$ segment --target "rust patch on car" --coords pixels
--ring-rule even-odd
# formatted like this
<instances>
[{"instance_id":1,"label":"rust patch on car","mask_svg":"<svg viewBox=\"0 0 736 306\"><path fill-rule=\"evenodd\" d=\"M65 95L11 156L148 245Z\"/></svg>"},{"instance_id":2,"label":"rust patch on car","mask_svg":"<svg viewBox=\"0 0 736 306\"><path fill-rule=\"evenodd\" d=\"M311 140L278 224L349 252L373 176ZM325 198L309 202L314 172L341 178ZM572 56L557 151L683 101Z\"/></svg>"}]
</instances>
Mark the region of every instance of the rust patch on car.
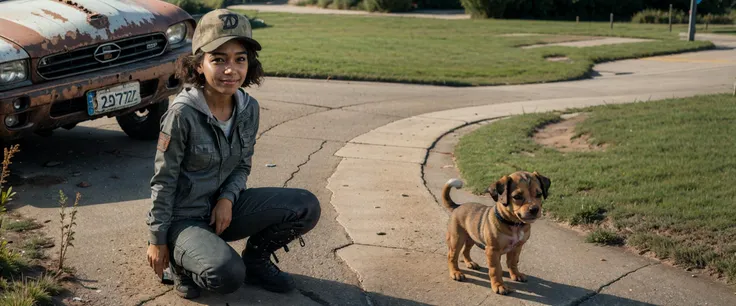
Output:
<instances>
[{"instance_id":1,"label":"rust patch on car","mask_svg":"<svg viewBox=\"0 0 736 306\"><path fill-rule=\"evenodd\" d=\"M87 14L92 14L92 11L91 11L87 9L83 6L73 1L69 0L58 0L56 1L70 6L80 10L81 11Z\"/></svg>"},{"instance_id":2,"label":"rust patch on car","mask_svg":"<svg viewBox=\"0 0 736 306\"><path fill-rule=\"evenodd\" d=\"M108 19L107 16L106 16L99 14L95 14L87 17L87 22L94 27L98 29L100 29L107 28L110 24ZM108 31L108 35L109 35L113 34Z\"/></svg>"},{"instance_id":3,"label":"rust patch on car","mask_svg":"<svg viewBox=\"0 0 736 306\"><path fill-rule=\"evenodd\" d=\"M45 9L41 10L46 14L50 16L55 19L65 23L66 22L68 22L68 19L65 18L59 14Z\"/></svg>"}]
</instances>

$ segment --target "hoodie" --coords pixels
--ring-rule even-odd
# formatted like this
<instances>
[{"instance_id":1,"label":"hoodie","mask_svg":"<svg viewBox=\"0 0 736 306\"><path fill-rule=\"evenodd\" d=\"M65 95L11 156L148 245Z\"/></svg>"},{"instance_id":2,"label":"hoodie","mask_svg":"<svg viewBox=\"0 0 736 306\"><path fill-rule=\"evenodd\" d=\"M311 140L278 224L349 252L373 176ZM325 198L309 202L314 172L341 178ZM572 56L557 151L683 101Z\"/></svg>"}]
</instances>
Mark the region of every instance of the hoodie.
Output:
<instances>
[{"instance_id":1,"label":"hoodie","mask_svg":"<svg viewBox=\"0 0 736 306\"><path fill-rule=\"evenodd\" d=\"M152 193L152 206L148 214L147 222L150 234L149 243L159 245L168 243L167 233L172 222L187 219L200 219L209 221L214 205L219 200L224 198L236 203L241 191L245 189L248 177L251 171L252 159L259 123L259 103L242 89L235 94L234 122L232 126L230 137L227 137L208 107L201 90L194 88L185 88L178 94L161 119L161 126L155 158L154 174L150 182Z\"/></svg>"}]
</instances>

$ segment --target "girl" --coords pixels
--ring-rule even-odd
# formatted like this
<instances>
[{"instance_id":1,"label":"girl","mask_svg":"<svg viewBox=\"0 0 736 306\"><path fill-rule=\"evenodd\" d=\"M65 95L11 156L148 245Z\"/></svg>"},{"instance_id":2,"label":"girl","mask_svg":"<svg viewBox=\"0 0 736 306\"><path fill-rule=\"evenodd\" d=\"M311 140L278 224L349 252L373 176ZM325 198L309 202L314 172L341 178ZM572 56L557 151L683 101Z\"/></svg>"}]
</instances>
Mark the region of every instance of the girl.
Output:
<instances>
[{"instance_id":1,"label":"girl","mask_svg":"<svg viewBox=\"0 0 736 306\"><path fill-rule=\"evenodd\" d=\"M172 269L177 293L184 298L197 298L202 288L225 294L233 292L245 281L257 283L267 290L286 293L294 288L294 280L270 261L271 254L296 239L304 246L301 236L316 226L321 212L317 198L307 190L288 188L246 188L259 122L259 102L240 88L262 83L263 71L256 54L262 47L253 37L249 20L244 16L222 8L204 15L197 25L192 42L193 55L180 64L179 73L185 82L194 86L182 90L169 107L162 120L151 184L153 202L147 220L150 233L147 255L149 263L160 278L166 266ZM249 237L245 250L239 255L227 242L243 239Z\"/></svg>"}]
</instances>

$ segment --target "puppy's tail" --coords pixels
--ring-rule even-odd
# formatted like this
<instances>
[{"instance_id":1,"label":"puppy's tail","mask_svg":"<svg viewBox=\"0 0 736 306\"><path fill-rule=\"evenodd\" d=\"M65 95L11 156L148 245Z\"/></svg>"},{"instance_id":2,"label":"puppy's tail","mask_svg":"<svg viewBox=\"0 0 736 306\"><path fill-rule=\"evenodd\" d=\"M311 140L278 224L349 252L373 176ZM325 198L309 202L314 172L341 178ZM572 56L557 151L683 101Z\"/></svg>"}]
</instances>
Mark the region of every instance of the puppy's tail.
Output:
<instances>
[{"instance_id":1,"label":"puppy's tail","mask_svg":"<svg viewBox=\"0 0 736 306\"><path fill-rule=\"evenodd\" d=\"M451 211L460 206L454 202L451 198L450 193L452 187L458 189L463 187L463 183L461 180L453 178L448 181L444 186L442 193L443 205L446 208Z\"/></svg>"}]
</instances>

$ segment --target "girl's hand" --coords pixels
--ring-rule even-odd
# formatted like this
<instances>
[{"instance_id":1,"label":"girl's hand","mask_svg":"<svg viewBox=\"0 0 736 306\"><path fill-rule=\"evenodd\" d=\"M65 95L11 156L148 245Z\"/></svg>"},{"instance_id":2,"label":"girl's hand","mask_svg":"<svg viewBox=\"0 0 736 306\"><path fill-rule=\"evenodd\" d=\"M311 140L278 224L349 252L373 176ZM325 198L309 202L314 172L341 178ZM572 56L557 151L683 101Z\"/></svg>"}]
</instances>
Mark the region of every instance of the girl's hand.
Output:
<instances>
[{"instance_id":1,"label":"girl's hand","mask_svg":"<svg viewBox=\"0 0 736 306\"><path fill-rule=\"evenodd\" d=\"M149 265L153 268L154 272L158 275L159 279L163 277L163 271L168 267L169 263L169 252L167 244L159 245L154 245L152 244L148 246L147 254Z\"/></svg>"},{"instance_id":2,"label":"girl's hand","mask_svg":"<svg viewBox=\"0 0 736 306\"><path fill-rule=\"evenodd\" d=\"M216 224L215 225L216 234L219 235L229 226L232 219L232 202L227 199L220 199L217 203L212 213L210 225Z\"/></svg>"}]
</instances>

